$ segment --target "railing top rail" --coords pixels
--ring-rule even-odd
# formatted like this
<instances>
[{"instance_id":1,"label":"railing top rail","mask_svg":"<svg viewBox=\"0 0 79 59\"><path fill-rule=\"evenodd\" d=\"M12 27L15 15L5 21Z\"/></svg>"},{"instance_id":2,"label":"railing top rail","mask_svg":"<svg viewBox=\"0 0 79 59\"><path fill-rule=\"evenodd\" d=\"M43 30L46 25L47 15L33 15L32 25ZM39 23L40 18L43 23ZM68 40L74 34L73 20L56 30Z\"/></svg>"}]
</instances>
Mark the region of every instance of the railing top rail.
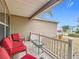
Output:
<instances>
[{"instance_id":1,"label":"railing top rail","mask_svg":"<svg viewBox=\"0 0 79 59\"><path fill-rule=\"evenodd\" d=\"M40 34L32 33L30 33L36 35L47 38L52 40L57 41L68 44L70 42L66 41L60 40L53 38L46 36Z\"/></svg>"}]
</instances>

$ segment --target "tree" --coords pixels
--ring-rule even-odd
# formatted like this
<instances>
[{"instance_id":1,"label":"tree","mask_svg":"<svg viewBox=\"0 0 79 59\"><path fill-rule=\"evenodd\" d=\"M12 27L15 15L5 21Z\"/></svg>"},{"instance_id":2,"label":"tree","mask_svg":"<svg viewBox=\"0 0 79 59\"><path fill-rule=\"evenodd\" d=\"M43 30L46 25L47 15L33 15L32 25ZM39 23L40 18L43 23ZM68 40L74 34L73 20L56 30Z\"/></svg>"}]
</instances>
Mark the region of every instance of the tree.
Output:
<instances>
[{"instance_id":1,"label":"tree","mask_svg":"<svg viewBox=\"0 0 79 59\"><path fill-rule=\"evenodd\" d=\"M79 16L77 19L77 24L78 22L77 27L79 27Z\"/></svg>"},{"instance_id":2,"label":"tree","mask_svg":"<svg viewBox=\"0 0 79 59\"><path fill-rule=\"evenodd\" d=\"M75 32L76 33L78 33L79 35L79 17L77 20L78 25L77 23L77 28Z\"/></svg>"},{"instance_id":3,"label":"tree","mask_svg":"<svg viewBox=\"0 0 79 59\"><path fill-rule=\"evenodd\" d=\"M62 26L63 33L64 32L68 32L69 29L70 31L70 26L66 25L64 26Z\"/></svg>"},{"instance_id":4,"label":"tree","mask_svg":"<svg viewBox=\"0 0 79 59\"><path fill-rule=\"evenodd\" d=\"M53 17L52 10L50 9L46 12L49 16Z\"/></svg>"},{"instance_id":5,"label":"tree","mask_svg":"<svg viewBox=\"0 0 79 59\"><path fill-rule=\"evenodd\" d=\"M77 28L76 31L77 34L79 34L79 28Z\"/></svg>"}]
</instances>

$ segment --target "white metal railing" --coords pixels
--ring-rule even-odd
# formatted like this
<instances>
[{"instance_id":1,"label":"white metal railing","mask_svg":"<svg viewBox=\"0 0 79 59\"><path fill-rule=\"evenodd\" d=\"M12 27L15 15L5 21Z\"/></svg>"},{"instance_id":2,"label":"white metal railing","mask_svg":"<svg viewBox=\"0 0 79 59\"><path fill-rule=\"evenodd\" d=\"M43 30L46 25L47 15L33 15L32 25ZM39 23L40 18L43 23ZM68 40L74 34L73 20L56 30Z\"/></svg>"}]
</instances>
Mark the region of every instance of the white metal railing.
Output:
<instances>
[{"instance_id":1,"label":"white metal railing","mask_svg":"<svg viewBox=\"0 0 79 59\"><path fill-rule=\"evenodd\" d=\"M48 52L49 54L58 59L73 59L73 55L72 50L73 52L72 47L72 40L65 41L52 38L42 35L33 33L30 33L30 39L33 40L38 40L44 44L42 48L43 48L43 50Z\"/></svg>"}]
</instances>

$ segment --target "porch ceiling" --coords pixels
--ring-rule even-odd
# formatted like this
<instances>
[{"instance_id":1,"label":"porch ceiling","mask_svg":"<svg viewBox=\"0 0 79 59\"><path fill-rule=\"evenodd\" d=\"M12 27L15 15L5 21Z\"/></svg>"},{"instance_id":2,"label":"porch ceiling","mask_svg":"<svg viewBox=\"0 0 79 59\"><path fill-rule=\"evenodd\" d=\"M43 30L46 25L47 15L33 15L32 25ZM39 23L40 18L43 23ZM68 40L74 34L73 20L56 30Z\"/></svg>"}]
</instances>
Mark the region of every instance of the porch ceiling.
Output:
<instances>
[{"instance_id":1,"label":"porch ceiling","mask_svg":"<svg viewBox=\"0 0 79 59\"><path fill-rule=\"evenodd\" d=\"M47 3L52 0L5 0L9 10L11 14L20 16L31 17L32 15L36 13L36 11L40 10L40 8L44 6L45 4L46 6L46 2ZM58 0L53 0L53 3L55 1L60 1ZM55 3L56 3L57 2L55 2ZM42 12L42 11L41 10L41 12Z\"/></svg>"}]
</instances>

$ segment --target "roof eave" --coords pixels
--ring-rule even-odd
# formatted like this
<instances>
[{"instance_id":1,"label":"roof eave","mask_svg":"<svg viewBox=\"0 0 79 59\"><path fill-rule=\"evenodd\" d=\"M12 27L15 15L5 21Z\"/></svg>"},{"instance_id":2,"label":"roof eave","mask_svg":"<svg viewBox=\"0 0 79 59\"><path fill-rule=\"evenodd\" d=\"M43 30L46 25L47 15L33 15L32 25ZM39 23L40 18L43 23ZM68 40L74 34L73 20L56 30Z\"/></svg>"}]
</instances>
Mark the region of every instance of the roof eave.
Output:
<instances>
[{"instance_id":1,"label":"roof eave","mask_svg":"<svg viewBox=\"0 0 79 59\"><path fill-rule=\"evenodd\" d=\"M29 17L29 19L31 19L37 15L42 12L56 3L58 4L63 0L51 0L44 5L42 7Z\"/></svg>"}]
</instances>

